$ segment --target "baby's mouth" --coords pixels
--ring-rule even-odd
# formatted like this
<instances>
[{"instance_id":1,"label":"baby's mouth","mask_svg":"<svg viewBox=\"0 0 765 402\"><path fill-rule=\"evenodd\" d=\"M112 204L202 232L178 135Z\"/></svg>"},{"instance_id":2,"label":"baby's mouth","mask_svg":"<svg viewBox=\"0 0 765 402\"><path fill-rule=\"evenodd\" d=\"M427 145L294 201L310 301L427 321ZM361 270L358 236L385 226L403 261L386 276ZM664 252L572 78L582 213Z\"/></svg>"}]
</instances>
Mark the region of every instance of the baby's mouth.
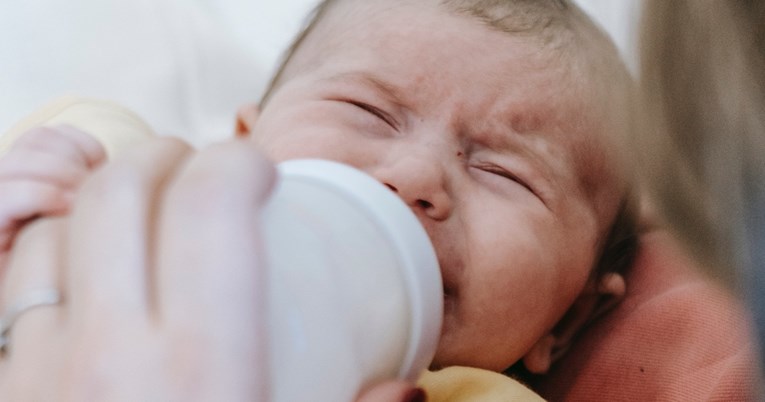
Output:
<instances>
[{"instance_id":1,"label":"baby's mouth","mask_svg":"<svg viewBox=\"0 0 765 402\"><path fill-rule=\"evenodd\" d=\"M441 273L444 298L444 313L447 313L453 306L458 292L457 287L452 278L453 272L453 268L447 263L445 258L442 258L439 254L438 260Z\"/></svg>"},{"instance_id":2,"label":"baby's mouth","mask_svg":"<svg viewBox=\"0 0 765 402\"><path fill-rule=\"evenodd\" d=\"M460 271L460 266L459 259L453 256L451 250L438 240L438 236L428 226L424 226L436 254L438 264L441 275L444 306L444 315L448 314L454 310L455 303L458 296L458 283L457 279Z\"/></svg>"}]
</instances>

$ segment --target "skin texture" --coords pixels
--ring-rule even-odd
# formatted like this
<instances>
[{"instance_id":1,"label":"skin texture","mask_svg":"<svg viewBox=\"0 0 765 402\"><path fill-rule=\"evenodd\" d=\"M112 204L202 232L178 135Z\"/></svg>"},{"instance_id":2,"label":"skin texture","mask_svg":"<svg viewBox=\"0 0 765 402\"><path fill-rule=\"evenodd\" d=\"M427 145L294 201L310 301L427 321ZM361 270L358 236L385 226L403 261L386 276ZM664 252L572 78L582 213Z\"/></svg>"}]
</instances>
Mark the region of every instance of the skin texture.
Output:
<instances>
[{"instance_id":1,"label":"skin texture","mask_svg":"<svg viewBox=\"0 0 765 402\"><path fill-rule=\"evenodd\" d=\"M572 305L588 305L580 314L591 314L595 303L581 301L621 287L597 285L590 274L598 256L598 245L618 204L619 190L603 187L612 184L603 151L602 128L594 123L594 105L566 68L535 42L489 29L477 21L448 13L433 1L388 3L379 1L360 4L341 3L317 28L295 56L282 82L259 113L254 106L241 109L239 127L274 161L314 156L347 163L372 175L392 189L414 210L435 244L445 281L446 309L442 337L433 366L464 365L500 371L522 358L532 371L544 372L558 349L564 348L571 331L555 326ZM587 182L601 182L593 192Z\"/></svg>"}]
</instances>

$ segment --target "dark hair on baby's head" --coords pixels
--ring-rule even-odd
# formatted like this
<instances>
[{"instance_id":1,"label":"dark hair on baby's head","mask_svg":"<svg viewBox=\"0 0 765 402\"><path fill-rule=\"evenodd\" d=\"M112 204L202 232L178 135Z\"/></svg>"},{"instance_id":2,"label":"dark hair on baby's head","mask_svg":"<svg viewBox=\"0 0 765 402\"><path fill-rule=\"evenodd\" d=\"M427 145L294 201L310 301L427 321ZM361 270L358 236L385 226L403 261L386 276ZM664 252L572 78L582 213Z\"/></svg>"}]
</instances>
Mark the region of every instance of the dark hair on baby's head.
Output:
<instances>
[{"instance_id":1,"label":"dark hair on baby's head","mask_svg":"<svg viewBox=\"0 0 765 402\"><path fill-rule=\"evenodd\" d=\"M565 39L564 31L572 28L573 21L584 15L577 15L578 9L565 0L443 0L442 4L452 12L479 20L490 28L515 35L526 35L539 38L548 43L554 43Z\"/></svg>"}]
</instances>

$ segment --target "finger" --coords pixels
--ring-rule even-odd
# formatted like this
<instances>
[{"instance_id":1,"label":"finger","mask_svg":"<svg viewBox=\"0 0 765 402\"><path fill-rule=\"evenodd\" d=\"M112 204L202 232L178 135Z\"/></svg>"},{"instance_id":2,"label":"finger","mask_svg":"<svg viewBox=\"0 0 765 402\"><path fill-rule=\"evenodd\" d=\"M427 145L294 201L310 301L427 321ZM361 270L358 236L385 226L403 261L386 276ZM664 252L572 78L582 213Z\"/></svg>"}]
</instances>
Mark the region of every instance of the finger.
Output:
<instances>
[{"instance_id":1,"label":"finger","mask_svg":"<svg viewBox=\"0 0 765 402\"><path fill-rule=\"evenodd\" d=\"M1 299L2 311L6 314L29 297L38 294L42 291L57 290L61 289L61 271L65 269L62 258L63 234L64 221L60 218L39 220L30 224L19 234L14 252L9 259L7 269L2 286L2 295ZM51 329L55 327L62 310L58 305L41 305L21 312L12 324L9 335L8 356L12 357L17 355L28 359L38 356L41 351L47 351L45 339L50 338Z\"/></svg>"},{"instance_id":2,"label":"finger","mask_svg":"<svg viewBox=\"0 0 765 402\"><path fill-rule=\"evenodd\" d=\"M0 182L0 228L0 232L6 232L13 229L17 223L37 215L62 213L68 209L72 197L71 193L52 184L29 180L19 180L7 182Z\"/></svg>"},{"instance_id":3,"label":"finger","mask_svg":"<svg viewBox=\"0 0 765 402\"><path fill-rule=\"evenodd\" d=\"M363 393L357 400L357 402L426 402L426 396L424 390L415 387L411 384L403 381L391 381L376 386Z\"/></svg>"},{"instance_id":4,"label":"finger","mask_svg":"<svg viewBox=\"0 0 765 402\"><path fill-rule=\"evenodd\" d=\"M212 384L227 395L259 395L261 401L266 396L257 393L266 388L265 368L265 342L267 330L264 324L265 308L264 274L259 226L259 210L272 186L275 176L273 165L262 157L251 144L241 141L232 141L203 151L189 161L169 191L162 208L164 213L160 223L160 253L158 257L158 292L160 317L169 330L174 345L186 345L190 352L205 350L208 354L197 353L199 364L209 368ZM254 379L252 373L262 373Z\"/></svg>"},{"instance_id":5,"label":"finger","mask_svg":"<svg viewBox=\"0 0 765 402\"><path fill-rule=\"evenodd\" d=\"M60 218L53 218L49 219L42 219L29 224L17 236L14 251L7 261L6 273L2 285L2 294L0 298L0 306L4 309L21 294L33 289L61 289L59 279L63 263L56 260L61 255L61 233L64 221Z\"/></svg>"},{"instance_id":6,"label":"finger","mask_svg":"<svg viewBox=\"0 0 765 402\"><path fill-rule=\"evenodd\" d=\"M76 188L91 170L79 161L64 156L34 149L19 149L9 152L0 159L0 180L29 179L50 183L63 188L72 189Z\"/></svg>"},{"instance_id":7,"label":"finger","mask_svg":"<svg viewBox=\"0 0 765 402\"><path fill-rule=\"evenodd\" d=\"M0 253L5 253L9 251L16 233L26 221L40 215L53 215L65 213L71 204L72 194L53 185L32 181L18 181L16 182L0 182L0 228ZM0 272L2 272L2 265L0 265Z\"/></svg>"},{"instance_id":8,"label":"finger","mask_svg":"<svg viewBox=\"0 0 765 402\"><path fill-rule=\"evenodd\" d=\"M190 152L190 148L179 140L166 138L152 140L127 150L111 163L105 165L83 184L71 213L71 227L68 235L77 241L72 242L69 250L71 268L66 279L73 325L78 325L79 320L90 322L100 322L102 327L108 327L109 320L115 321L131 315L144 317L147 310L148 280L147 271L150 267L150 251L147 246L152 240L152 221L165 183Z\"/></svg>"},{"instance_id":9,"label":"finger","mask_svg":"<svg viewBox=\"0 0 765 402\"><path fill-rule=\"evenodd\" d=\"M27 132L18 138L14 143L11 149L22 148L34 149L64 156L78 160L87 167L92 168L103 162L106 158L106 153L104 148L101 143L92 136L78 129L68 125L63 125L54 127L37 127Z\"/></svg>"}]
</instances>

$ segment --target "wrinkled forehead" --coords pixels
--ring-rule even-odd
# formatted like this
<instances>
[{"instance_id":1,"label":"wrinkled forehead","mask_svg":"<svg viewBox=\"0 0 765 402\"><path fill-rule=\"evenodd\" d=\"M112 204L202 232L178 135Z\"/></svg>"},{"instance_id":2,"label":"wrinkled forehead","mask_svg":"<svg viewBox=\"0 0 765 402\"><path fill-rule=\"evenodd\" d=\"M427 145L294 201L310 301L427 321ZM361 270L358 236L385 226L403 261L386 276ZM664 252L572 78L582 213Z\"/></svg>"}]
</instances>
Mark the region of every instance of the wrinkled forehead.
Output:
<instances>
[{"instance_id":1,"label":"wrinkled forehead","mask_svg":"<svg viewBox=\"0 0 765 402\"><path fill-rule=\"evenodd\" d=\"M599 210L615 210L624 191L616 141L612 138L620 128L612 121L611 104L606 95L593 81L593 75L607 72L590 71L586 55L577 52L577 45L562 21L552 21L561 10L541 10L539 4L545 3L554 8L558 1L518 2L534 6L516 9L517 15L509 8L496 8L490 13L480 13L459 5L476 2L432 0L375 0L365 1L339 0L329 9L299 49L293 73L319 70L328 65L352 72L374 72L374 78L395 83L409 102L434 105L446 110L450 101L454 102L453 116L474 129L482 123L491 135L501 135L502 128L492 127L492 122L505 122L513 129L530 130L537 129L564 146L567 155L561 157L574 164L579 187ZM607 77L596 77L601 81L607 81ZM560 25L551 31L552 23Z\"/></svg>"},{"instance_id":2,"label":"wrinkled forehead","mask_svg":"<svg viewBox=\"0 0 765 402\"><path fill-rule=\"evenodd\" d=\"M521 93L530 99L538 93L550 109L563 102L564 98L574 92L578 104L588 100L583 97L587 83L579 77L568 58L573 46L563 42L570 41L571 35L561 28L554 33L546 32L551 23L541 12L532 17L522 7L515 11L507 6L492 14L465 7L463 3L481 3L476 1L412 0L379 0L363 1L341 0L332 2L317 17L317 22L298 45L288 63L286 79L302 72L314 72L327 64L364 67L379 70L395 70L399 80L411 79L410 91L422 91L424 85L440 79L442 86L456 87L463 92L473 86L488 98L497 98L496 91ZM546 91L529 91L517 82L502 82L502 76L509 76L522 68L528 76L544 77L536 82L545 86ZM456 75L452 71L470 79L465 83ZM490 88L479 88L483 83L490 83ZM500 4L515 3L511 0L504 2L488 2ZM520 3L536 3L524 1L514 1Z\"/></svg>"}]
</instances>

